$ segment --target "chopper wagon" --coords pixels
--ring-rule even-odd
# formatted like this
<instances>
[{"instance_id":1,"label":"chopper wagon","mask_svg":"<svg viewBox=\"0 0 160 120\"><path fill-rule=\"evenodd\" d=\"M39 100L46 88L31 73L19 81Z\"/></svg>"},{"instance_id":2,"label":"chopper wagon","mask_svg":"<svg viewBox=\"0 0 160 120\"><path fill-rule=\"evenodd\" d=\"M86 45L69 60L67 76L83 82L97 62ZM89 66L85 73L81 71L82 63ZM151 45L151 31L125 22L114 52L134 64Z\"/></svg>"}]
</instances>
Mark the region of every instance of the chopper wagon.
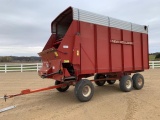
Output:
<instances>
[{"instance_id":1,"label":"chopper wagon","mask_svg":"<svg viewBox=\"0 0 160 120\"><path fill-rule=\"evenodd\" d=\"M125 92L131 91L133 87L138 90L142 88L144 84L144 79L142 75L136 72L141 72L149 68L148 51L148 30L147 26L132 23L101 15L78 9L77 8L69 7L56 18L51 24L51 35L43 50L38 54L41 58L43 63L42 68L38 71L39 75L43 78L49 78L55 80L55 86L50 87L33 91L27 90L22 91L19 95L27 94L55 88L60 92L64 92L68 89L70 85L75 85L75 95L81 102L89 101L92 97L94 93L94 87L91 81L94 81L96 85L101 86L105 85L106 80L110 84L114 84L116 80L120 80L119 85L121 90ZM94 75L94 80L89 80L85 78L92 76ZM131 77L130 78L131 73L136 73ZM5 97L14 97L14 95Z\"/></svg>"}]
</instances>

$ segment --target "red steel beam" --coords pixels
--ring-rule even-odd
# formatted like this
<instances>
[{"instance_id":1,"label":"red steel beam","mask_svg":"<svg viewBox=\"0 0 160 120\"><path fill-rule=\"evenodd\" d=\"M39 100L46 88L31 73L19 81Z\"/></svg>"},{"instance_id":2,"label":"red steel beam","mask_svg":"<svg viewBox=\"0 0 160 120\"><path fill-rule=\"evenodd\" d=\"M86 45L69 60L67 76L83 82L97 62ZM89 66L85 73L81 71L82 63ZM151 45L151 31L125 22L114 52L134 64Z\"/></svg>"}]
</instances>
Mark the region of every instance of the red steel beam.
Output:
<instances>
[{"instance_id":1,"label":"red steel beam","mask_svg":"<svg viewBox=\"0 0 160 120\"><path fill-rule=\"evenodd\" d=\"M57 85L44 88L42 88L34 90L26 89L27 90L22 90L21 93L12 95L4 95L4 99L6 100L6 99L18 96L29 94L33 93L40 92L52 89L63 87L67 85L67 84L64 83L62 84ZM70 83L70 85L71 85L71 84Z\"/></svg>"}]
</instances>

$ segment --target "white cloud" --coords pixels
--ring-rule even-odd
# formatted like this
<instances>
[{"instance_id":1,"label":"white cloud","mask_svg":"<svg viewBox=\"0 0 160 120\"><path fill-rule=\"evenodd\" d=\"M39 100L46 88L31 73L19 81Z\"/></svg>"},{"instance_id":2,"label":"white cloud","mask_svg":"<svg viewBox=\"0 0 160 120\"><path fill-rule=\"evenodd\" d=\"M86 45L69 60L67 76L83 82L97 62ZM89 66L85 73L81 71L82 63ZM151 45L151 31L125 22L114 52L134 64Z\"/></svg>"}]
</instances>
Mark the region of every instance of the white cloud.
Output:
<instances>
[{"instance_id":1,"label":"white cloud","mask_svg":"<svg viewBox=\"0 0 160 120\"><path fill-rule=\"evenodd\" d=\"M16 56L14 55L21 56L37 56L37 53L41 52L43 48L44 47L39 46L33 47L27 47L17 46L19 47L15 46L17 47L1 47L0 50L0 55L3 56L7 56L5 55L10 56Z\"/></svg>"}]
</instances>

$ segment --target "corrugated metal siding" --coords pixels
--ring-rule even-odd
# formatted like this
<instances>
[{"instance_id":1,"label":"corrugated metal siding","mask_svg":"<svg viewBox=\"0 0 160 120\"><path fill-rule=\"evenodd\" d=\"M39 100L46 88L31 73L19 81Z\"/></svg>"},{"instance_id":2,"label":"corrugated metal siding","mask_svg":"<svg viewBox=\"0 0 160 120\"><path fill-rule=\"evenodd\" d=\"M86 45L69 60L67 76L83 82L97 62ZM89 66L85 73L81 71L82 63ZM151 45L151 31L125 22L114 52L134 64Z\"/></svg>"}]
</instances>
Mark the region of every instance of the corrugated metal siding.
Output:
<instances>
[{"instance_id":1,"label":"corrugated metal siding","mask_svg":"<svg viewBox=\"0 0 160 120\"><path fill-rule=\"evenodd\" d=\"M132 31L144 33L148 33L148 31L147 29L146 31L144 26L132 23L121 20L120 20L113 18L101 15L86 11L75 8L73 8L73 19L76 20L77 20L90 23L106 26L122 29Z\"/></svg>"},{"instance_id":2,"label":"corrugated metal siding","mask_svg":"<svg viewBox=\"0 0 160 120\"><path fill-rule=\"evenodd\" d=\"M140 25L132 23L132 31L134 31L144 33L148 33L148 32L147 28L145 31L145 26Z\"/></svg>"},{"instance_id":3,"label":"corrugated metal siding","mask_svg":"<svg viewBox=\"0 0 160 120\"><path fill-rule=\"evenodd\" d=\"M121 28L119 29L130 30L131 32L131 23L129 22L127 22L113 18L110 17L110 27Z\"/></svg>"},{"instance_id":4,"label":"corrugated metal siding","mask_svg":"<svg viewBox=\"0 0 160 120\"><path fill-rule=\"evenodd\" d=\"M80 9L74 8L73 9L73 19L75 20L79 20L78 16L79 10Z\"/></svg>"},{"instance_id":5,"label":"corrugated metal siding","mask_svg":"<svg viewBox=\"0 0 160 120\"><path fill-rule=\"evenodd\" d=\"M81 21L90 22L88 23L93 23L105 26L106 26L110 25L108 24L109 22L108 21L108 17L103 16L89 12L87 12L82 10L80 11L79 12L79 18Z\"/></svg>"},{"instance_id":6,"label":"corrugated metal siding","mask_svg":"<svg viewBox=\"0 0 160 120\"><path fill-rule=\"evenodd\" d=\"M108 19L108 17L101 15L86 11L82 10L81 10L74 8L73 11L73 19L82 21L92 23L101 25L106 26L110 25L109 24Z\"/></svg>"}]
</instances>

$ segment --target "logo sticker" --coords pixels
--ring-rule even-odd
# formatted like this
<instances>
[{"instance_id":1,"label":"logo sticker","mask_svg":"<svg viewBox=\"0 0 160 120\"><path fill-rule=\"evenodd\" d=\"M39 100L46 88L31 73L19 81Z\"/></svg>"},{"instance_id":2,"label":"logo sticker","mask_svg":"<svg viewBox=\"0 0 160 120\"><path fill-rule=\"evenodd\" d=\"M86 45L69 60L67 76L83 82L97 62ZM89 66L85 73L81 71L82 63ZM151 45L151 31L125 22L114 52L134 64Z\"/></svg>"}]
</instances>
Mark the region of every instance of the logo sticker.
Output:
<instances>
[{"instance_id":1,"label":"logo sticker","mask_svg":"<svg viewBox=\"0 0 160 120\"><path fill-rule=\"evenodd\" d=\"M110 40L111 43L119 44L132 45L133 45L133 42L129 41L125 41L117 40Z\"/></svg>"},{"instance_id":2,"label":"logo sticker","mask_svg":"<svg viewBox=\"0 0 160 120\"><path fill-rule=\"evenodd\" d=\"M63 48L69 48L69 46L67 45L63 45Z\"/></svg>"}]
</instances>

